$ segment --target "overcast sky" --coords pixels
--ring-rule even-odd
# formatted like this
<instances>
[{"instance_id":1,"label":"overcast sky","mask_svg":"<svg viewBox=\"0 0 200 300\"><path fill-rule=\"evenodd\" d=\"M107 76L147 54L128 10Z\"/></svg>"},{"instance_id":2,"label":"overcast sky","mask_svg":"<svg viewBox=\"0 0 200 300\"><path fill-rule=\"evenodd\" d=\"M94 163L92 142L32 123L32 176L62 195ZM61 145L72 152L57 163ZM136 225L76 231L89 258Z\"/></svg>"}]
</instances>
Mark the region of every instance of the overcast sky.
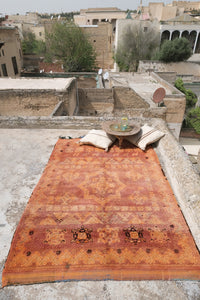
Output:
<instances>
[{"instance_id":1,"label":"overcast sky","mask_svg":"<svg viewBox=\"0 0 200 300\"><path fill-rule=\"evenodd\" d=\"M137 9L140 3L140 0L99 0L101 1L93 0L36 0L0 0L0 13L7 14L25 14L26 12L51 13L55 12L56 13L65 12L78 11L83 8L107 7L116 7L123 10L130 9ZM162 0L150 0L152 1L143 0L142 2L144 6L148 6L148 2L162 2ZM167 4L172 2L172 0L164 0L163 3Z\"/></svg>"}]
</instances>

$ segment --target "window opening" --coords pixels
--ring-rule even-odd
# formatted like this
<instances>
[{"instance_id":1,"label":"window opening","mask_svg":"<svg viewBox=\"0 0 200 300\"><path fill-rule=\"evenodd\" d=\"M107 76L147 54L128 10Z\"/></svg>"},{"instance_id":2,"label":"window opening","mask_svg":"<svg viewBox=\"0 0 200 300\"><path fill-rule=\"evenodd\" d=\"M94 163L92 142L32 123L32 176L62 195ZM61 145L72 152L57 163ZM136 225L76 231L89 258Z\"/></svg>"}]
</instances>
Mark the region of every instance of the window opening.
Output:
<instances>
[{"instance_id":1,"label":"window opening","mask_svg":"<svg viewBox=\"0 0 200 300\"><path fill-rule=\"evenodd\" d=\"M15 76L17 73L18 75L18 69L16 57L14 57L16 56L12 57L12 62Z\"/></svg>"},{"instance_id":2,"label":"window opening","mask_svg":"<svg viewBox=\"0 0 200 300\"><path fill-rule=\"evenodd\" d=\"M8 76L6 65L7 64L2 64L1 66L2 68L3 76Z\"/></svg>"}]
</instances>

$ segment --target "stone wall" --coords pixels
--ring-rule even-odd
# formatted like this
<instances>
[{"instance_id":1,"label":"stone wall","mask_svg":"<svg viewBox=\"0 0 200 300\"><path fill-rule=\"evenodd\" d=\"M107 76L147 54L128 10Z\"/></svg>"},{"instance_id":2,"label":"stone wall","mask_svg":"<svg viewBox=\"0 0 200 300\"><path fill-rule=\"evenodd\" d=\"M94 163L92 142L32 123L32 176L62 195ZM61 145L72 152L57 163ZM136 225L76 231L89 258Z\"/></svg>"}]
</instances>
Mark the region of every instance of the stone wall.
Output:
<instances>
[{"instance_id":1,"label":"stone wall","mask_svg":"<svg viewBox=\"0 0 200 300\"><path fill-rule=\"evenodd\" d=\"M0 40L2 43L0 50L0 77L11 77L13 78L20 77L21 70L22 66L22 54L20 37L18 29L13 27L0 27Z\"/></svg>"},{"instance_id":2,"label":"stone wall","mask_svg":"<svg viewBox=\"0 0 200 300\"><path fill-rule=\"evenodd\" d=\"M164 103L167 108L167 112L166 119L167 123L180 123L182 124L183 119L186 105L186 101L184 96L176 97L176 98L172 95L167 95L164 99Z\"/></svg>"},{"instance_id":3,"label":"stone wall","mask_svg":"<svg viewBox=\"0 0 200 300\"><path fill-rule=\"evenodd\" d=\"M159 75L157 76L159 76L164 80L168 82L173 85L174 85L175 82L177 77L177 73L175 72L157 72L155 73Z\"/></svg>"},{"instance_id":4,"label":"stone wall","mask_svg":"<svg viewBox=\"0 0 200 300\"><path fill-rule=\"evenodd\" d=\"M187 75L200 76L200 64L198 64L194 62L189 62L169 63L165 63L158 61L140 61L139 64L138 71L139 73L143 73L148 71L150 70L156 72L174 72L178 75L176 76L183 75Z\"/></svg>"},{"instance_id":5,"label":"stone wall","mask_svg":"<svg viewBox=\"0 0 200 300\"><path fill-rule=\"evenodd\" d=\"M184 117L185 109L186 105L186 101L185 96L176 97L176 98L172 95L168 95L168 96L164 98L164 103L167 109L166 117L166 121L168 125L168 126L173 133L176 138L178 139L181 130L182 124Z\"/></svg>"},{"instance_id":6,"label":"stone wall","mask_svg":"<svg viewBox=\"0 0 200 300\"><path fill-rule=\"evenodd\" d=\"M59 101L59 94L55 98L55 94L50 91L37 91L39 90L32 91L28 91L22 90L24 91L15 90L11 91L0 91L0 114L3 116L46 116L50 115L53 110L55 106Z\"/></svg>"},{"instance_id":7,"label":"stone wall","mask_svg":"<svg viewBox=\"0 0 200 300\"><path fill-rule=\"evenodd\" d=\"M122 116L122 115L126 115L129 119L134 118L139 118L137 119L144 118L158 118L164 120L166 119L166 108L162 107L156 107L158 108L154 108L142 109L143 108L138 109L122 110L115 110L114 113L114 117L119 118L123 117Z\"/></svg>"},{"instance_id":8,"label":"stone wall","mask_svg":"<svg viewBox=\"0 0 200 300\"><path fill-rule=\"evenodd\" d=\"M97 8L81 9L80 11L80 15L74 15L74 20L77 25L92 25L97 24L97 23L102 21L103 20L108 20L108 22L112 23L118 19L125 19L127 14L126 11L122 11L119 9L115 7L110 8L106 7L107 8Z\"/></svg>"},{"instance_id":9,"label":"stone wall","mask_svg":"<svg viewBox=\"0 0 200 300\"><path fill-rule=\"evenodd\" d=\"M117 115L118 113L122 114L122 111L132 116L133 109L136 113L137 110L144 113L145 110L149 108L149 104L140 97L135 91L128 87L115 87L112 89L78 89L79 93L79 110L78 115L101 115L108 114L113 115L111 114Z\"/></svg>"},{"instance_id":10,"label":"stone wall","mask_svg":"<svg viewBox=\"0 0 200 300\"><path fill-rule=\"evenodd\" d=\"M66 115L66 112L64 106L64 102L60 101L55 107L51 115L51 117L54 117Z\"/></svg>"},{"instance_id":11,"label":"stone wall","mask_svg":"<svg viewBox=\"0 0 200 300\"><path fill-rule=\"evenodd\" d=\"M78 130L82 129L86 130L95 129L101 129L103 121L112 120L116 120L115 116L102 116L98 117L92 116L62 116L54 117L44 116L42 117L0 117L0 128L38 128L52 128L57 129L55 128L64 129L78 129ZM132 120L133 122L137 121L141 126L148 120L148 117L146 118L141 115L136 115L129 118L130 123ZM152 123L155 118L151 116Z\"/></svg>"},{"instance_id":12,"label":"stone wall","mask_svg":"<svg viewBox=\"0 0 200 300\"><path fill-rule=\"evenodd\" d=\"M140 97L135 91L128 87L116 87L113 89L114 105L115 109L126 109L126 110L142 108L148 108L149 106L149 104Z\"/></svg>"},{"instance_id":13,"label":"stone wall","mask_svg":"<svg viewBox=\"0 0 200 300\"><path fill-rule=\"evenodd\" d=\"M184 8L186 11L190 10L188 11L195 10L199 10L200 8L200 4L198 0L198 2L192 1L174 1L172 2L173 6L184 7Z\"/></svg>"},{"instance_id":14,"label":"stone wall","mask_svg":"<svg viewBox=\"0 0 200 300\"><path fill-rule=\"evenodd\" d=\"M61 99L64 103L64 107L67 115L71 116L75 114L77 114L78 110L78 100L77 87L77 83L75 79L74 79L66 91L61 94Z\"/></svg>"},{"instance_id":15,"label":"stone wall","mask_svg":"<svg viewBox=\"0 0 200 300\"><path fill-rule=\"evenodd\" d=\"M73 115L77 108L76 80L73 80L71 84L66 91L45 90L24 90L0 90L0 115L3 116L50 116L54 110L57 104L61 101L63 102L63 112L67 115Z\"/></svg>"},{"instance_id":16,"label":"stone wall","mask_svg":"<svg viewBox=\"0 0 200 300\"><path fill-rule=\"evenodd\" d=\"M173 133L176 138L178 139L181 129L183 120L186 106L186 100L185 95L178 90L172 85L171 86L169 82L167 82L162 78L156 74L152 73L153 78L154 78L165 88L171 89L171 93L166 95L163 100L164 104L165 105L167 110L166 115L166 121L168 125L168 126Z\"/></svg>"},{"instance_id":17,"label":"stone wall","mask_svg":"<svg viewBox=\"0 0 200 300\"><path fill-rule=\"evenodd\" d=\"M79 76L77 79L77 84L78 88L96 88L97 84L96 77L98 75L93 76L95 77L89 77Z\"/></svg>"},{"instance_id":18,"label":"stone wall","mask_svg":"<svg viewBox=\"0 0 200 300\"><path fill-rule=\"evenodd\" d=\"M177 141L169 132L167 134L165 127L167 125L161 123L161 120L151 120L153 126L166 133L164 138L159 141L158 145L155 149L157 153L163 170L165 174L168 179L173 190L175 196L184 216L187 223L192 233L199 251L200 249L200 217L200 179L199 175L194 168L188 156L181 145Z\"/></svg>"},{"instance_id":19,"label":"stone wall","mask_svg":"<svg viewBox=\"0 0 200 300\"><path fill-rule=\"evenodd\" d=\"M78 115L85 116L93 115L93 116L97 115L112 114L114 107L114 103L112 89L89 89L91 88L81 89L79 87L78 91L79 99L79 108Z\"/></svg>"},{"instance_id":20,"label":"stone wall","mask_svg":"<svg viewBox=\"0 0 200 300\"><path fill-rule=\"evenodd\" d=\"M91 43L95 49L97 54L96 60L98 68L108 69L112 69L114 65L113 54L113 45L114 39L112 28L112 24L108 23L104 22L106 23L100 23L96 26L87 26L82 28L86 34L88 34Z\"/></svg>"}]
</instances>

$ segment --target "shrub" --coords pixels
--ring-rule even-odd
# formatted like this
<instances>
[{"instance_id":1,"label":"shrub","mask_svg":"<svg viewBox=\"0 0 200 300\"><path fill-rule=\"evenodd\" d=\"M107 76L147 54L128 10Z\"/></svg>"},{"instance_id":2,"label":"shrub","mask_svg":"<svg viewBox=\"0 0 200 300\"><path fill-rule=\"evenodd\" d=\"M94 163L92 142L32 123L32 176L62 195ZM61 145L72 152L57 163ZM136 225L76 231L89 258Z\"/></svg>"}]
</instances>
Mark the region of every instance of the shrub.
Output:
<instances>
[{"instance_id":1,"label":"shrub","mask_svg":"<svg viewBox=\"0 0 200 300\"><path fill-rule=\"evenodd\" d=\"M177 62L186 60L192 55L192 51L190 43L186 38L177 38L171 41L168 40L164 41L161 47L159 54L159 60L166 62Z\"/></svg>"},{"instance_id":2,"label":"shrub","mask_svg":"<svg viewBox=\"0 0 200 300\"><path fill-rule=\"evenodd\" d=\"M189 108L194 107L197 101L197 97L196 94L189 89L187 89L184 87L183 80L180 78L178 78L175 82L175 87L183 93L185 94L186 98L186 108Z\"/></svg>"},{"instance_id":3,"label":"shrub","mask_svg":"<svg viewBox=\"0 0 200 300\"><path fill-rule=\"evenodd\" d=\"M196 107L198 108L194 108L189 111L187 116L186 119L186 125L187 127L191 127L194 128L197 133L200 134L200 107Z\"/></svg>"}]
</instances>

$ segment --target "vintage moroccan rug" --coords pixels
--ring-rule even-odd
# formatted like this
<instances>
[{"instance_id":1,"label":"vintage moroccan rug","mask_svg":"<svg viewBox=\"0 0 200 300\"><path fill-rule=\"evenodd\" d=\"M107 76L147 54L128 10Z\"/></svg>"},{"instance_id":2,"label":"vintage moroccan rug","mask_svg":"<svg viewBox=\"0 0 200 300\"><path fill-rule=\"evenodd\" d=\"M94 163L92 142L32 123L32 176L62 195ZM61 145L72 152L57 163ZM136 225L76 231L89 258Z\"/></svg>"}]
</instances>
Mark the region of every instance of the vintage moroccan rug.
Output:
<instances>
[{"instance_id":1,"label":"vintage moroccan rug","mask_svg":"<svg viewBox=\"0 0 200 300\"><path fill-rule=\"evenodd\" d=\"M33 192L14 235L9 254L4 268L2 281L3 286L10 285L73 280L141 280L200 279L200 256L168 182L163 173L155 152L151 147L145 152L129 144L120 150L116 144L108 152L88 145L79 146L77 139L71 140L60 139L56 144L49 161L40 180Z\"/></svg>"}]
</instances>

